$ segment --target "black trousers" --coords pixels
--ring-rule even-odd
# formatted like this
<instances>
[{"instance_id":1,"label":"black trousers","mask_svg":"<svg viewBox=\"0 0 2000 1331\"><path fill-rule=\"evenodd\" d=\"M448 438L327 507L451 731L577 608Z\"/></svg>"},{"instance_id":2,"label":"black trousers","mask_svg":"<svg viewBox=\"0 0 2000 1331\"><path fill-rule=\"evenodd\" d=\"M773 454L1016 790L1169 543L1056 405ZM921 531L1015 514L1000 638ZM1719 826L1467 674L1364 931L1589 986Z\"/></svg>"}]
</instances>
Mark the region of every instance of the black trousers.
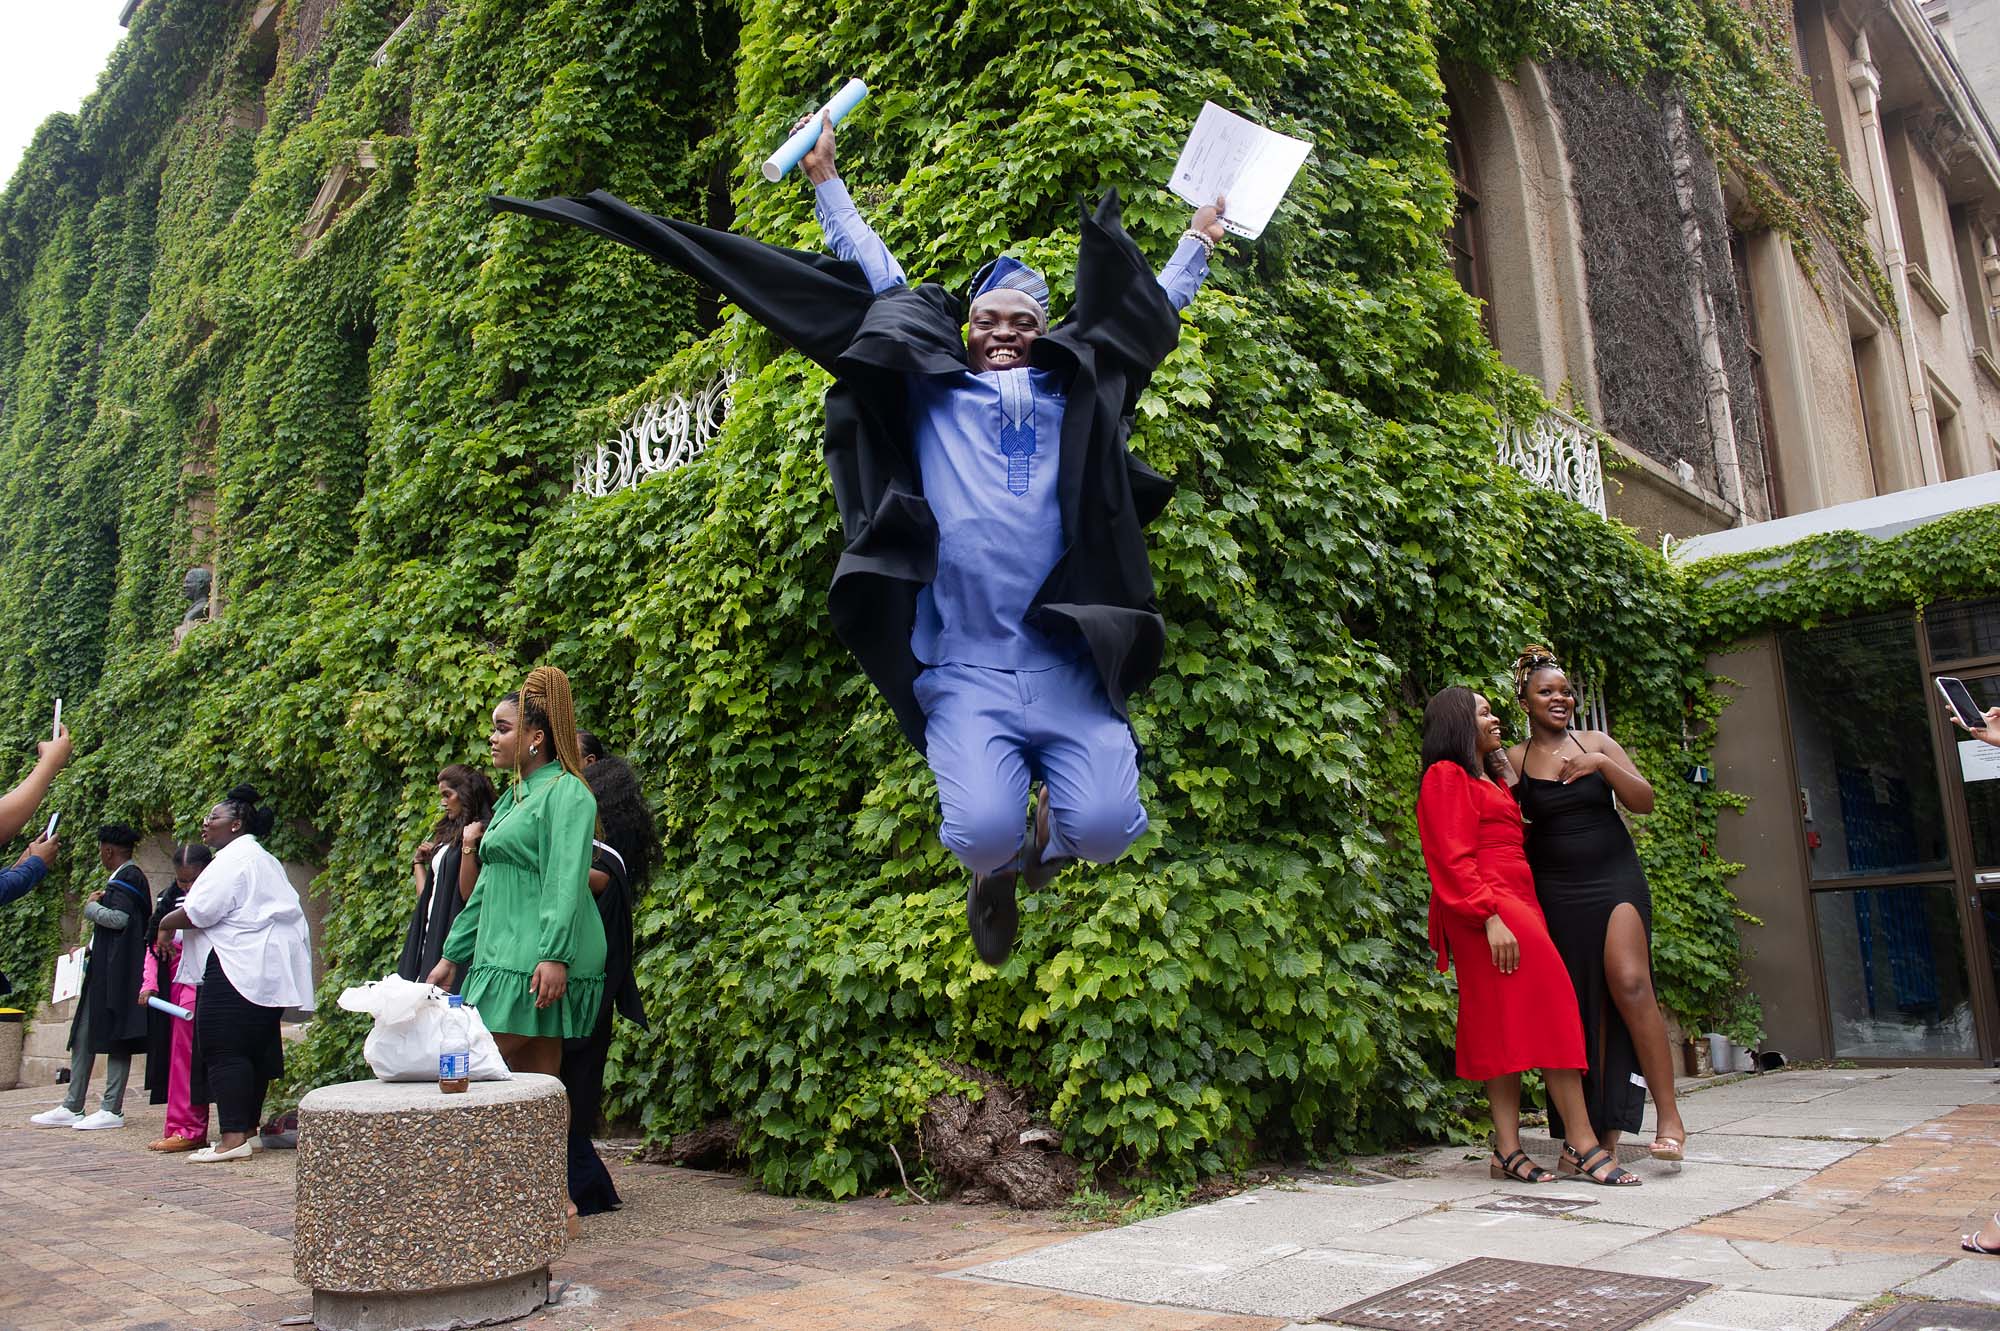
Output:
<instances>
[{"instance_id":1,"label":"black trousers","mask_svg":"<svg viewBox=\"0 0 2000 1331\"><path fill-rule=\"evenodd\" d=\"M221 1132L255 1134L261 1125L263 1104L269 1082L283 1073L283 1055L280 1028L281 1008L258 1005L244 998L230 982L217 955L210 954L197 999L192 1100L196 1104L215 1103Z\"/></svg>"}]
</instances>

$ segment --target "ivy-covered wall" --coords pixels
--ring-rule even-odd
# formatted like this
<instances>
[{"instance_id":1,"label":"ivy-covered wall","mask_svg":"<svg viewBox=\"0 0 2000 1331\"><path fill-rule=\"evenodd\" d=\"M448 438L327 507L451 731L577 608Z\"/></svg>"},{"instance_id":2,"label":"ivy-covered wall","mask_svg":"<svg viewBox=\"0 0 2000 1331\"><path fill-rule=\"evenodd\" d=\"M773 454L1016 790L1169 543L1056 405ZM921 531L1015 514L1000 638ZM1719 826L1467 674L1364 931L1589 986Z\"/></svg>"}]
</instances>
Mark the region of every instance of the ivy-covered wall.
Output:
<instances>
[{"instance_id":1,"label":"ivy-covered wall","mask_svg":"<svg viewBox=\"0 0 2000 1331\"><path fill-rule=\"evenodd\" d=\"M288 814L276 850L326 865L325 1013L292 1068L299 1086L354 1074L362 1030L330 996L387 968L407 913L407 854L426 828L436 767L483 754L486 711L535 662L570 671L584 721L633 757L661 806L670 849L643 902L641 980L654 1024L614 1048L612 1106L656 1136L732 1116L766 1185L844 1195L883 1179L953 1058L1030 1089L1083 1160L1182 1180L1264 1149L1335 1149L1456 1131L1468 1105L1448 1066L1453 999L1425 952L1424 878L1410 834L1418 710L1436 686L1497 678L1523 639L1551 637L1608 686L1616 730L1662 791L1640 834L1654 887L1661 996L1694 1023L1720 1020L1737 997L1728 868L1707 855L1718 798L1678 778L1708 710L1696 611L1663 563L1620 530L1492 466L1496 425L1538 404L1495 359L1439 248L1454 198L1444 163L1441 56L1494 69L1561 55L1682 86L1713 153L1752 174L1778 224L1842 231L1855 217L1818 160L1785 153L1808 104L1786 77L1768 0L1263 3L875 7L820 0L425 0L407 28L408 0L292 0L273 53L245 35L250 0L149 0L83 114L50 120L0 202L1 724L25 740L60 692L83 748L58 797L79 826L114 816L185 835L220 789L251 778ZM485 210L483 196L610 189L642 206L809 247L818 243L804 186L762 184L753 165L809 99L854 74L876 90L839 145L860 201L912 273L954 283L1009 243L1067 285L1077 196L1117 186L1143 249L1164 260L1188 212L1161 184L1202 100L1247 107L1316 150L1262 242L1229 245L1141 412L1134 446L1181 487L1152 541L1171 636L1163 675L1135 712L1153 830L1129 858L1025 902L1022 946L999 973L975 965L964 930L962 876L935 838L933 784L829 632L822 604L838 528L818 459L821 375L679 279L620 249ZM742 371L727 429L694 466L598 501L567 496L571 458L655 389L700 381L727 361ZM57 886L12 909L0 964L30 974L52 954L62 902L95 885L79 854ZM214 561L225 612L172 649L184 569ZM367 160L323 235L303 229L325 181Z\"/></svg>"}]
</instances>

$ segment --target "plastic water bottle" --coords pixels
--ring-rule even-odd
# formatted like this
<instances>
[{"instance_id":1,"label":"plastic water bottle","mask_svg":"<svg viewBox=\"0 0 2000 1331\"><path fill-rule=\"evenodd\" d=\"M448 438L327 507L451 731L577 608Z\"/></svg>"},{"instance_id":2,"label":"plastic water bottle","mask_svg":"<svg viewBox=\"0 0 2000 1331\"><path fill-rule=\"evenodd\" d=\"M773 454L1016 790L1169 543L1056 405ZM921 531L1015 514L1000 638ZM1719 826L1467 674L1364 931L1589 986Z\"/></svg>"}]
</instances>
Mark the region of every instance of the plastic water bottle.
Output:
<instances>
[{"instance_id":1,"label":"plastic water bottle","mask_svg":"<svg viewBox=\"0 0 2000 1331\"><path fill-rule=\"evenodd\" d=\"M443 1093L465 1093L469 1087L470 1043L470 1026L461 994L448 995L448 1008L441 1025L441 1042L439 1058L439 1090Z\"/></svg>"}]
</instances>

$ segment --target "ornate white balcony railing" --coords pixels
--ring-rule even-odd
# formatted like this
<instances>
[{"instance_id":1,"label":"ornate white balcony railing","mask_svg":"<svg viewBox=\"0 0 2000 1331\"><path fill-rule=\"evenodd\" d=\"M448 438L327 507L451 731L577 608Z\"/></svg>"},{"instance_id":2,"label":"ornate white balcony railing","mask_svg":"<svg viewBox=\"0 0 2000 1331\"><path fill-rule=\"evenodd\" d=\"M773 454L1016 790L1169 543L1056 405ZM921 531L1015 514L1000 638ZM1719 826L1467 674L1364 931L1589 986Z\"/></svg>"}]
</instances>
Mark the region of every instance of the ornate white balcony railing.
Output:
<instances>
[{"instance_id":1,"label":"ornate white balcony railing","mask_svg":"<svg viewBox=\"0 0 2000 1331\"><path fill-rule=\"evenodd\" d=\"M1587 426L1564 413L1552 409L1541 414L1531 426L1525 428L1510 424L1503 427L1498 444L1499 461L1525 474L1534 484L1567 496L1602 516L1606 511L1603 473L1596 436Z\"/></svg>"},{"instance_id":2,"label":"ornate white balcony railing","mask_svg":"<svg viewBox=\"0 0 2000 1331\"><path fill-rule=\"evenodd\" d=\"M632 414L613 439L600 443L576 462L574 489L580 493L601 497L687 464L702 453L721 428L727 416L736 370L727 367L705 386L690 394L677 392L662 400L652 401Z\"/></svg>"}]
</instances>

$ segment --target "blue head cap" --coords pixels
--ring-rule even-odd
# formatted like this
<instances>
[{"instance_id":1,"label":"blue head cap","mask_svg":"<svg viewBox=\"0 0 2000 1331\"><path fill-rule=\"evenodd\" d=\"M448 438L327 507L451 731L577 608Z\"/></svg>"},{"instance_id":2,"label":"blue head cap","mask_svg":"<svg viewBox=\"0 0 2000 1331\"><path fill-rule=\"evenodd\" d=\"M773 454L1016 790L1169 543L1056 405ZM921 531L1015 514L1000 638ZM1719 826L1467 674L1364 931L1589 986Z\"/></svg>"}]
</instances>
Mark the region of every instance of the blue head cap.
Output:
<instances>
[{"instance_id":1,"label":"blue head cap","mask_svg":"<svg viewBox=\"0 0 2000 1331\"><path fill-rule=\"evenodd\" d=\"M1011 256L1003 256L988 263L975 274L972 285L972 300L993 290L1018 290L1031 297L1041 308L1045 321L1049 313L1050 291L1045 278L1037 271Z\"/></svg>"}]
</instances>

